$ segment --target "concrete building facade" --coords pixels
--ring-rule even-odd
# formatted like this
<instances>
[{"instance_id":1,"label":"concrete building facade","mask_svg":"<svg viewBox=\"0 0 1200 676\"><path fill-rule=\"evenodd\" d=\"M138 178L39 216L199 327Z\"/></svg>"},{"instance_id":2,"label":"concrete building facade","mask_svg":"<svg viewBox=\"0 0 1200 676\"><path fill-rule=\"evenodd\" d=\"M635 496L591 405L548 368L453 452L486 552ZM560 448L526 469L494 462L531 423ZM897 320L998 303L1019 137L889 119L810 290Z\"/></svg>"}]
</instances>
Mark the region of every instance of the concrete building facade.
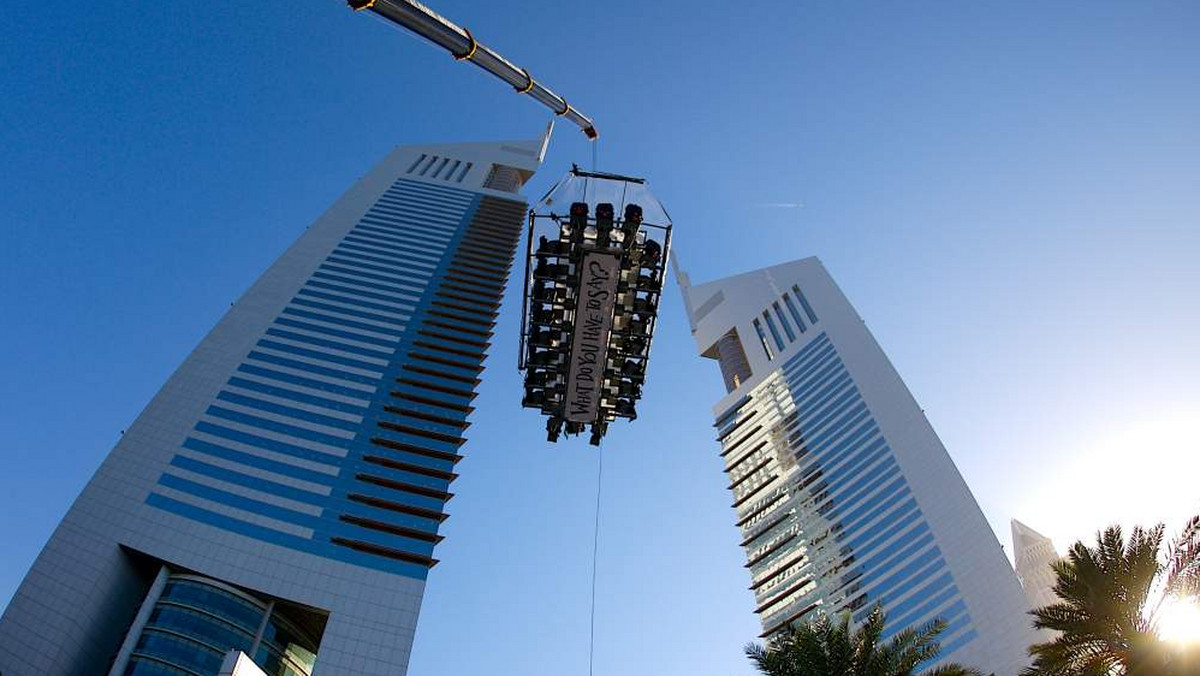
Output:
<instances>
[{"instance_id":1,"label":"concrete building facade","mask_svg":"<svg viewBox=\"0 0 1200 676\"><path fill-rule=\"evenodd\" d=\"M270 676L404 675L427 577L439 535L492 326L523 225L526 203L516 192L540 165L547 139L533 141L398 147L339 199L260 277L176 371L112 450L49 540L0 620L0 672L5 676L212 675L229 650L243 650Z\"/></svg>"},{"instance_id":2,"label":"concrete building facade","mask_svg":"<svg viewBox=\"0 0 1200 676\"><path fill-rule=\"evenodd\" d=\"M939 617L946 621L942 656L1002 676L1014 676L1027 663L1026 650L1033 639L1020 586L984 516L934 430L858 314L817 259L809 258L693 286L685 273L678 274L698 352L718 362L727 392L712 409L754 597L766 638L791 624L849 611L858 623L878 604L888 613L884 637Z\"/></svg>"}]
</instances>

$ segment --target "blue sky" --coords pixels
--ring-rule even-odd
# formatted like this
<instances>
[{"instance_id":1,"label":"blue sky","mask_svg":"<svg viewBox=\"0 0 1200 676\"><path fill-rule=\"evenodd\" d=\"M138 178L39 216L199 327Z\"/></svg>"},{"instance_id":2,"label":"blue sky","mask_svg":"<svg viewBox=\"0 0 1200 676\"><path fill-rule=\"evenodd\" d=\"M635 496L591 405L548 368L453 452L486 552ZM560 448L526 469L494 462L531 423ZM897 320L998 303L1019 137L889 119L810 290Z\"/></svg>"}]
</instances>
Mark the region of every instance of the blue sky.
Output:
<instances>
[{"instance_id":1,"label":"blue sky","mask_svg":"<svg viewBox=\"0 0 1200 676\"><path fill-rule=\"evenodd\" d=\"M647 176L677 222L677 251L695 283L808 255L820 256L874 332L938 430L1003 543L1013 516L1055 538L1060 548L1112 521L1179 521L1197 505L1200 344L1200 5L1190 2L742 2L442 2L434 6L593 114L601 131L599 168ZM469 66L335 0L284 3L20 4L6 10L0 43L0 297L0 454L1 603L5 603L62 514L129 422L228 307L291 241L348 186L396 144L531 137L540 132L548 115ZM410 674L585 674L596 457L583 443L546 445L536 415L518 409L514 302L505 306L439 552L418 631ZM640 420L615 428L606 443L596 625L596 674L749 674L740 646L758 633L708 412L723 390L714 364L695 358L679 298L667 296ZM589 165L592 151L574 129L561 125L544 169L527 191L537 196L574 161Z\"/></svg>"}]
</instances>

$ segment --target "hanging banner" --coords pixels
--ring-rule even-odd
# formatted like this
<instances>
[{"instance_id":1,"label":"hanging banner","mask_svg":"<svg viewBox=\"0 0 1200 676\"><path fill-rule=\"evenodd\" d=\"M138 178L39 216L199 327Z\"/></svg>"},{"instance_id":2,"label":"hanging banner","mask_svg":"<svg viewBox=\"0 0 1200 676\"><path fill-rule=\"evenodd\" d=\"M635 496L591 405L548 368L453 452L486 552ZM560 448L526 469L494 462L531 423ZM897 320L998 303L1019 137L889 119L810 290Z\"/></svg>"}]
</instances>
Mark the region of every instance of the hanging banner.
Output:
<instances>
[{"instance_id":1,"label":"hanging banner","mask_svg":"<svg viewBox=\"0 0 1200 676\"><path fill-rule=\"evenodd\" d=\"M565 402L564 419L573 422L593 422L597 416L606 360L606 354L612 327L617 287L620 270L620 258L611 254L590 252L584 254L581 260L580 283Z\"/></svg>"}]
</instances>

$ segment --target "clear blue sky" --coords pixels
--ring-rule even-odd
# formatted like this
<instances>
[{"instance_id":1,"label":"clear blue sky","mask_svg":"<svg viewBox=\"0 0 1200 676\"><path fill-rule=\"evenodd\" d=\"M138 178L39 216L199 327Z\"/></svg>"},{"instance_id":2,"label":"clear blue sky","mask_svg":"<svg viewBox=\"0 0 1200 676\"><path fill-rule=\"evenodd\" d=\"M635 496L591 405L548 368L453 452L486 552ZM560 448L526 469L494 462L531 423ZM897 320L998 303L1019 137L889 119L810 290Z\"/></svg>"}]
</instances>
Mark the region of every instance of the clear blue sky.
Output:
<instances>
[{"instance_id":1,"label":"clear blue sky","mask_svg":"<svg viewBox=\"0 0 1200 676\"><path fill-rule=\"evenodd\" d=\"M646 175L676 220L679 252L695 283L815 253L825 261L925 408L1004 544L1014 515L1065 545L1112 520L1179 520L1198 503L1200 386L1200 5L1194 2L638 2L440 2L432 4L594 115L602 134L599 168ZM337 196L396 144L529 137L540 132L547 114L472 68L335 0L285 2L9 3L0 32L0 386L0 604L5 603L65 510L129 422L238 295ZM518 408L514 302L505 306L439 555L430 577L410 674L586 674L595 454L582 443L545 445L539 417ZM679 298L669 294L639 422L615 427L606 446L596 628L596 674L748 675L740 646L758 633L708 409L723 391L715 365L694 357ZM590 149L575 130L561 125L546 165L528 191L538 195L573 161L590 164Z\"/></svg>"}]
</instances>

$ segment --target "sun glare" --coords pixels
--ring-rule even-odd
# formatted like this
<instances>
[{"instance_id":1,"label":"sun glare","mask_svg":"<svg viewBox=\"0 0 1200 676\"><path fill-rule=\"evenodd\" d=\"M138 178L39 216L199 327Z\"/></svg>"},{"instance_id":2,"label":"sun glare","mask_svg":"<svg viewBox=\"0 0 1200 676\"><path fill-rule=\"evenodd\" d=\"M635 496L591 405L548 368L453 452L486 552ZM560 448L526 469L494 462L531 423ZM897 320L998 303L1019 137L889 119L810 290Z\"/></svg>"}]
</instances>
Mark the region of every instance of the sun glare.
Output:
<instances>
[{"instance_id":1,"label":"sun glare","mask_svg":"<svg viewBox=\"0 0 1200 676\"><path fill-rule=\"evenodd\" d=\"M1191 644L1200 643L1200 599L1193 597L1181 599L1177 598L1167 599L1160 610L1157 625L1157 633L1161 639L1178 643Z\"/></svg>"}]
</instances>

